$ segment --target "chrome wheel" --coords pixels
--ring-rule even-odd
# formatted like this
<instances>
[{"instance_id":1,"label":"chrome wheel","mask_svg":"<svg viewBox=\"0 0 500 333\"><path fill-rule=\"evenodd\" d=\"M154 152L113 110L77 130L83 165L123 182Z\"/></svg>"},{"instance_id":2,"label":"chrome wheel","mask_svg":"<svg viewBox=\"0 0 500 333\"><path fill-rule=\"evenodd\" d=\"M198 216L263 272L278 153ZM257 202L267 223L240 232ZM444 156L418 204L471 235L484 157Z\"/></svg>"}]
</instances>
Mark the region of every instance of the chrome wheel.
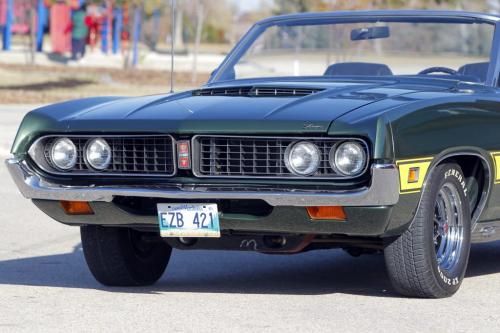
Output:
<instances>
[{"instance_id":1,"label":"chrome wheel","mask_svg":"<svg viewBox=\"0 0 500 333\"><path fill-rule=\"evenodd\" d=\"M399 237L385 240L384 254L391 282L397 291L404 295L415 297L442 298L451 296L459 289L466 272L470 250L471 228L471 219L470 206L463 183L466 178L459 165L450 162L436 166L426 181L427 185L421 196L421 201L410 226Z\"/></svg>"},{"instance_id":2,"label":"chrome wheel","mask_svg":"<svg viewBox=\"0 0 500 333\"><path fill-rule=\"evenodd\" d=\"M439 191L436 201L434 211L434 243L437 262L440 269L448 271L453 270L460 260L460 256L464 237L464 226L462 206L458 190L454 184L450 183L445 183Z\"/></svg>"}]
</instances>

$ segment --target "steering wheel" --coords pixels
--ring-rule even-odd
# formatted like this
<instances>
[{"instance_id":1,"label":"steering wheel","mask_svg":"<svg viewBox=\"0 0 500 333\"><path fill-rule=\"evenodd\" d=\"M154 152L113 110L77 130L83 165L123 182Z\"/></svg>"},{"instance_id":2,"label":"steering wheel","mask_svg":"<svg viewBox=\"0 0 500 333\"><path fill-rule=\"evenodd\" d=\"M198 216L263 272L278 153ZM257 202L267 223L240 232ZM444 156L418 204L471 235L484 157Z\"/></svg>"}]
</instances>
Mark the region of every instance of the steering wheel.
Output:
<instances>
[{"instance_id":1,"label":"steering wheel","mask_svg":"<svg viewBox=\"0 0 500 333\"><path fill-rule=\"evenodd\" d=\"M430 67L419 72L418 75L425 75L433 73L443 73L451 75L456 75L459 73L455 70L450 68L444 67Z\"/></svg>"}]
</instances>

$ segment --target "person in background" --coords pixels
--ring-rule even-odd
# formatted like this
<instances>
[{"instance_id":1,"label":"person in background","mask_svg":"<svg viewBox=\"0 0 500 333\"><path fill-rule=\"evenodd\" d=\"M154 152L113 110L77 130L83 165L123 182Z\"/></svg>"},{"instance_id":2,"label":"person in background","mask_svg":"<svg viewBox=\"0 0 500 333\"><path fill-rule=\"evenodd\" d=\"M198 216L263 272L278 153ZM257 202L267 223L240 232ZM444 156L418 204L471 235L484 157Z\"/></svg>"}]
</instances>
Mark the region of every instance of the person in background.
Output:
<instances>
[{"instance_id":1,"label":"person in background","mask_svg":"<svg viewBox=\"0 0 500 333\"><path fill-rule=\"evenodd\" d=\"M90 46L91 51L93 52L99 41L99 27L102 20L102 16L101 9L95 4L90 3L87 8L87 14L89 31L87 44Z\"/></svg>"},{"instance_id":2,"label":"person in background","mask_svg":"<svg viewBox=\"0 0 500 333\"><path fill-rule=\"evenodd\" d=\"M89 32L89 19L87 16L87 9L86 4L82 4L78 9L73 12L71 22L69 29L71 31L72 43L71 42L72 50L72 60L78 60L84 57L87 39Z\"/></svg>"}]
</instances>

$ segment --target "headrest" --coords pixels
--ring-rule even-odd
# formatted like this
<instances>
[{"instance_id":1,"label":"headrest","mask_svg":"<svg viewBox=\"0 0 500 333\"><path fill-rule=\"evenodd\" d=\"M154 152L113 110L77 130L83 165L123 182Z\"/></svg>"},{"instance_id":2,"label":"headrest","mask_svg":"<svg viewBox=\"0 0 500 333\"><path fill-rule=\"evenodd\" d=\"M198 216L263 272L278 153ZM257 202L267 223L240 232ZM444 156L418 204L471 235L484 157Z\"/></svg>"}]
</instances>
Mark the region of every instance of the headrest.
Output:
<instances>
[{"instance_id":1,"label":"headrest","mask_svg":"<svg viewBox=\"0 0 500 333\"><path fill-rule=\"evenodd\" d=\"M482 62L480 63L473 63L464 65L458 69L458 73L463 75L472 76L476 77L476 78L480 79L481 82L485 82L486 80L489 66L489 62Z\"/></svg>"}]
</instances>

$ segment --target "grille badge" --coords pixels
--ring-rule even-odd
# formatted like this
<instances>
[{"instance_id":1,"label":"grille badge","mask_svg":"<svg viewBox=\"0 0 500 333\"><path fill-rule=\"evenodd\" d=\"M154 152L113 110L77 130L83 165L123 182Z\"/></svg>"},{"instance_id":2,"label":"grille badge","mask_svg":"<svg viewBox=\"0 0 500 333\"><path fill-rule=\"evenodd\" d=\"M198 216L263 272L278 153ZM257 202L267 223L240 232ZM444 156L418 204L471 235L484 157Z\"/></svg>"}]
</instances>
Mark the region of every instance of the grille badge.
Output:
<instances>
[{"instance_id":1,"label":"grille badge","mask_svg":"<svg viewBox=\"0 0 500 333\"><path fill-rule=\"evenodd\" d=\"M179 141L177 142L178 166L179 169L190 169L191 167L190 150L190 145L189 141L185 140L183 141Z\"/></svg>"}]
</instances>

